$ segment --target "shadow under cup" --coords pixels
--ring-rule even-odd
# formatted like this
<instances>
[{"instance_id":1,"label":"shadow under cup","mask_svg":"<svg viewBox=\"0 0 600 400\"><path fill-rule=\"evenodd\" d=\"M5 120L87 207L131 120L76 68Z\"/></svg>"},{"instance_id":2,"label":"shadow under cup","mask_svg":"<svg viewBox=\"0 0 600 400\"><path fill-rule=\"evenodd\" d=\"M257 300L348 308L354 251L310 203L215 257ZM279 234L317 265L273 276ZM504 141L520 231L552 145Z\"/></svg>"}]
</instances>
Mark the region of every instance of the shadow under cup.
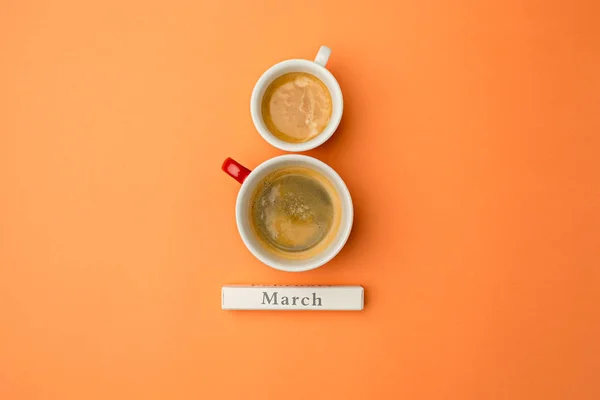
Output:
<instances>
[{"instance_id":1,"label":"shadow under cup","mask_svg":"<svg viewBox=\"0 0 600 400\"><path fill-rule=\"evenodd\" d=\"M322 162L311 157L299 155L286 155L271 159L254 169L244 182L238 196L236 204L236 220L240 234L245 244L255 257L271 267L286 271L304 271L316 268L331 260L343 247L350 233L353 220L353 210L351 197L346 186L341 178L333 169ZM320 180L332 199L334 214L330 230L321 241L310 248L299 252L277 249L265 241L258 232L252 213L254 201L265 180L274 174L281 177L285 177L288 170L291 174L296 173L298 169L307 170L319 177L314 179Z\"/></svg>"}]
</instances>

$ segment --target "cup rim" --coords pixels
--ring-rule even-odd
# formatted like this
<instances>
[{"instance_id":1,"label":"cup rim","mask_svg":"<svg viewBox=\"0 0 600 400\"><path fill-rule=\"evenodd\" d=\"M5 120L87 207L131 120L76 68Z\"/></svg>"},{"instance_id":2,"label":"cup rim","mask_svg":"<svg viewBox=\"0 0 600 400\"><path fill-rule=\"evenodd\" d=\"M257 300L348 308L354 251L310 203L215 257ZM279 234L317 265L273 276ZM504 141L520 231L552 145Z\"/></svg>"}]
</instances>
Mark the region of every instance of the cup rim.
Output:
<instances>
[{"instance_id":1,"label":"cup rim","mask_svg":"<svg viewBox=\"0 0 600 400\"><path fill-rule=\"evenodd\" d=\"M325 67L313 61L301 59L290 59L278 63L267 69L261 76L256 83L252 91L250 104L252 120L255 127L264 140L273 146L281 150L293 152L300 152L314 149L327 141L332 136L339 126L343 112L343 97L341 89L336 79L330 71ZM328 78L325 83L332 94L332 113L331 118L325 130L312 139L308 141L300 143L292 143L286 142L274 136L263 124L261 108L262 98L261 93L273 80L282 75L281 71L288 67L293 67L296 66L303 66L313 70L317 70ZM333 99L334 95L338 100L334 102Z\"/></svg>"},{"instance_id":2,"label":"cup rim","mask_svg":"<svg viewBox=\"0 0 600 400\"><path fill-rule=\"evenodd\" d=\"M236 226L246 248L261 262L275 269L287 272L301 272L315 269L325 264L335 257L345 245L350 235L353 226L354 212L352 199L349 190L340 175L331 167L325 163L313 157L295 154L289 154L271 158L263 162L251 172L242 184L236 200ZM273 167L273 165L288 162L301 162L319 167L327 172L326 177L336 182L332 182L341 193L337 193L341 199L341 207L344 214L338 233L331 246L325 249L322 253L307 260L302 260L296 266L291 267L273 258L265 257L263 252L259 251L255 245L250 239L250 235L247 228L248 222L242 218L243 207L248 207L244 200L247 193L253 191L256 186L255 178L261 176L264 171Z\"/></svg>"}]
</instances>

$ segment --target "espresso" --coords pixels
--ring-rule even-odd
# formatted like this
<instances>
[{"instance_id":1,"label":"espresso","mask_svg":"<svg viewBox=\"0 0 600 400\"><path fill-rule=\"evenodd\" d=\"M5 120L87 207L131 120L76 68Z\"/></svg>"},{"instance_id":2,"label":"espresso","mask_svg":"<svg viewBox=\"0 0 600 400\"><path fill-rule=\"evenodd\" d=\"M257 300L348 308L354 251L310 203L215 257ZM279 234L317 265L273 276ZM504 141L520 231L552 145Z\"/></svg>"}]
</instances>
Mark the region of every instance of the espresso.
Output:
<instances>
[{"instance_id":1,"label":"espresso","mask_svg":"<svg viewBox=\"0 0 600 400\"><path fill-rule=\"evenodd\" d=\"M339 199L335 190L329 181L319 173L304 167L290 167L278 170L265 177L254 194L251 207L251 219L252 225L259 239L264 246L277 253L289 258L307 258L317 253L328 244L337 230L340 219L340 208Z\"/></svg>"},{"instance_id":2,"label":"espresso","mask_svg":"<svg viewBox=\"0 0 600 400\"><path fill-rule=\"evenodd\" d=\"M273 135L286 142L297 143L305 142L320 134L328 125L332 112L332 101L331 96L325 84L315 76L307 73L294 72L283 75L274 80L267 89L262 101L262 116L267 127Z\"/></svg>"}]
</instances>

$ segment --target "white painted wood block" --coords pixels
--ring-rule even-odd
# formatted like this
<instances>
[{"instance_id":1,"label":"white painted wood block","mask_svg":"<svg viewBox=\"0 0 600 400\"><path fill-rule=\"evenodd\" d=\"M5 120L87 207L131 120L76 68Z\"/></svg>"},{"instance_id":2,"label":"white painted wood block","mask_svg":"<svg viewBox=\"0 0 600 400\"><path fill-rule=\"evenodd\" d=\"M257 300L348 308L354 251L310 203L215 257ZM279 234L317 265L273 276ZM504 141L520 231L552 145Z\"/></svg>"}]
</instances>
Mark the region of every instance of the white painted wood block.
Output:
<instances>
[{"instance_id":1,"label":"white painted wood block","mask_svg":"<svg viewBox=\"0 0 600 400\"><path fill-rule=\"evenodd\" d=\"M232 285L222 287L222 309L227 310L349 310L362 310L364 306L364 290L362 286L294 286Z\"/></svg>"}]
</instances>

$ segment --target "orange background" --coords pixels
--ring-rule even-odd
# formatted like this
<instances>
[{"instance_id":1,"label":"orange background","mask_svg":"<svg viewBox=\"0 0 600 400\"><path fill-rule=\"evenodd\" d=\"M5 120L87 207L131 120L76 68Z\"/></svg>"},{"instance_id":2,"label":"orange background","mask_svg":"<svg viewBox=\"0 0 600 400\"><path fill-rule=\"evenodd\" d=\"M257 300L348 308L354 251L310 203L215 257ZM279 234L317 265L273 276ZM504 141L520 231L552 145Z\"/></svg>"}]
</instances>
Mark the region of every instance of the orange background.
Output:
<instances>
[{"instance_id":1,"label":"orange background","mask_svg":"<svg viewBox=\"0 0 600 400\"><path fill-rule=\"evenodd\" d=\"M296 3L277 1L1 1L0 6L0 399L600 399L600 30L598 1L335 1L309 0ZM294 275L263 267L244 247L235 229L234 204L239 185L218 169L228 155L251 167L281 153L262 140L252 126L248 102L255 81L265 69L284 58L313 58L322 43L334 49L328 66L341 85L347 103L341 127L327 144L307 153L332 165L345 179L355 200L356 224L348 245L334 261L319 270ZM238 283L319 284L364 284L367 302L364 312L221 312L220 286Z\"/></svg>"}]
</instances>

